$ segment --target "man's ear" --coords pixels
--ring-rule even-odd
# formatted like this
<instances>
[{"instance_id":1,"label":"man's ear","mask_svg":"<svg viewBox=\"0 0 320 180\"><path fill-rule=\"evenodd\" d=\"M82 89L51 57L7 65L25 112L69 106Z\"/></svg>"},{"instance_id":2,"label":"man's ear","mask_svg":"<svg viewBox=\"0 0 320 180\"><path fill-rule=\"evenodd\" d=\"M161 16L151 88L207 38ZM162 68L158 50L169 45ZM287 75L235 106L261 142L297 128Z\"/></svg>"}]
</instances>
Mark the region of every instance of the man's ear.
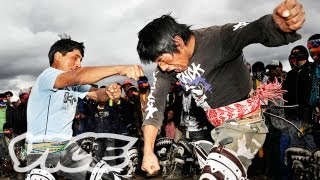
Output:
<instances>
[{"instance_id":1,"label":"man's ear","mask_svg":"<svg viewBox=\"0 0 320 180\"><path fill-rule=\"evenodd\" d=\"M186 45L185 44L183 40L180 36L175 36L174 39L175 44L177 45L178 49L181 48L182 48Z\"/></svg>"},{"instance_id":2,"label":"man's ear","mask_svg":"<svg viewBox=\"0 0 320 180\"><path fill-rule=\"evenodd\" d=\"M61 59L62 55L60 52L56 52L54 55L54 62L55 60L59 61Z\"/></svg>"}]
</instances>

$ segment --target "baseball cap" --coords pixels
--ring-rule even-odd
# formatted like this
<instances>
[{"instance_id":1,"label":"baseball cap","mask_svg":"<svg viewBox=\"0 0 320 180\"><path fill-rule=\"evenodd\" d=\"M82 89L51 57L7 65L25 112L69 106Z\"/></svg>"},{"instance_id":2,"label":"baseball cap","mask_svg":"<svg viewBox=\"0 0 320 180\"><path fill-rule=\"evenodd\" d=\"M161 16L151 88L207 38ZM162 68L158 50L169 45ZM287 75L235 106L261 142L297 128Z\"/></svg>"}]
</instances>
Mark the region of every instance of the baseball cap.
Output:
<instances>
[{"instance_id":1,"label":"baseball cap","mask_svg":"<svg viewBox=\"0 0 320 180\"><path fill-rule=\"evenodd\" d=\"M268 69L278 67L282 67L282 63L278 60L272 60L272 62L265 67Z\"/></svg>"}]
</instances>

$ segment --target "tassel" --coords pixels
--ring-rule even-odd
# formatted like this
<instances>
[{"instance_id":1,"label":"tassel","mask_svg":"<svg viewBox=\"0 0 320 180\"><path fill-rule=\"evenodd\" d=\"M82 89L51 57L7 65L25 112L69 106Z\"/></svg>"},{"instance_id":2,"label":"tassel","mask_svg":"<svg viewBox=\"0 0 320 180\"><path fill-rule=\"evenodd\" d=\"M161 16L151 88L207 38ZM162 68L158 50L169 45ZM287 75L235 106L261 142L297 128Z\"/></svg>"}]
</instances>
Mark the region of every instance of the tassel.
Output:
<instances>
[{"instance_id":1,"label":"tassel","mask_svg":"<svg viewBox=\"0 0 320 180\"><path fill-rule=\"evenodd\" d=\"M275 101L278 100L280 100L285 102L285 100L283 98L283 94L288 91L282 89L282 84L277 81L267 84L261 84L255 91L255 96L253 97L256 97L263 101L267 100L272 102L276 105L278 105L279 104Z\"/></svg>"}]
</instances>

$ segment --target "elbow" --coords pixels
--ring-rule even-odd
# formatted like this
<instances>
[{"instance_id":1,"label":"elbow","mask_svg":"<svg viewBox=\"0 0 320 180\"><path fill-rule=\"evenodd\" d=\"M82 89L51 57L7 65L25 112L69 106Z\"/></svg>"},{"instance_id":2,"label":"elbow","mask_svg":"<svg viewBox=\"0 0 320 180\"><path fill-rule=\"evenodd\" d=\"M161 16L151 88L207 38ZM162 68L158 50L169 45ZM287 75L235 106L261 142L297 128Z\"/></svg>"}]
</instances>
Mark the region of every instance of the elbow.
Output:
<instances>
[{"instance_id":1,"label":"elbow","mask_svg":"<svg viewBox=\"0 0 320 180\"><path fill-rule=\"evenodd\" d=\"M84 85L89 83L87 82L86 81L84 75L82 72L81 68L77 69L75 72L74 70L73 79L75 83L75 84L80 85Z\"/></svg>"}]
</instances>

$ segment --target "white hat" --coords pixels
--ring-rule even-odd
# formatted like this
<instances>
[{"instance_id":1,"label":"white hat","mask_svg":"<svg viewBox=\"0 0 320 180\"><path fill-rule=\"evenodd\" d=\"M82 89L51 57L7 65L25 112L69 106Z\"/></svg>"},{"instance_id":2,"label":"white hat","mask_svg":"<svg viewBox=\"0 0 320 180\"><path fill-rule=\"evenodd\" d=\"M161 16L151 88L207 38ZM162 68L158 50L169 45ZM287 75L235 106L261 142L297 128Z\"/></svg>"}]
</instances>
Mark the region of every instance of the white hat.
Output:
<instances>
[{"instance_id":1,"label":"white hat","mask_svg":"<svg viewBox=\"0 0 320 180\"><path fill-rule=\"evenodd\" d=\"M282 63L278 60L272 60L272 62L265 67L268 69L269 69L273 67L282 67Z\"/></svg>"}]
</instances>

